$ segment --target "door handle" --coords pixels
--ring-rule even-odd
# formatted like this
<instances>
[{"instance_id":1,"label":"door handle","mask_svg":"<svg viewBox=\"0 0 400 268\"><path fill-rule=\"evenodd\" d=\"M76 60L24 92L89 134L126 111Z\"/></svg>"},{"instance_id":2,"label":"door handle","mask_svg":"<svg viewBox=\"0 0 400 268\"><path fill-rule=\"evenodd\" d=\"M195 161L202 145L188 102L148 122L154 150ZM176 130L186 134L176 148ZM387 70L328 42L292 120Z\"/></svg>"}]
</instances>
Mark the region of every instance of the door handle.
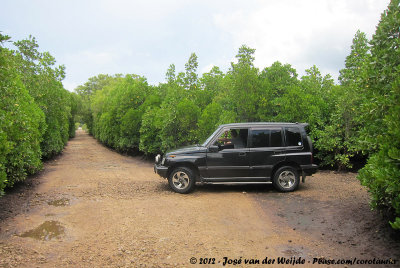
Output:
<instances>
[{"instance_id":1,"label":"door handle","mask_svg":"<svg viewBox=\"0 0 400 268\"><path fill-rule=\"evenodd\" d=\"M246 156L246 152L242 152L238 154L240 155L238 156Z\"/></svg>"}]
</instances>

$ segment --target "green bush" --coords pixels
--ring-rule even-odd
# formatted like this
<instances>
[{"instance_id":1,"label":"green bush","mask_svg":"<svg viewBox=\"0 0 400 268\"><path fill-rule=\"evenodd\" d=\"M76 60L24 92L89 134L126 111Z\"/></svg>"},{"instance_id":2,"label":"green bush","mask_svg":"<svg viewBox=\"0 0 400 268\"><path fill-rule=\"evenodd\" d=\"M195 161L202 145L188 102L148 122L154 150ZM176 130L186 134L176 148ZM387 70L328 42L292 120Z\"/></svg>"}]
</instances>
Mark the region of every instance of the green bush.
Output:
<instances>
[{"instance_id":1,"label":"green bush","mask_svg":"<svg viewBox=\"0 0 400 268\"><path fill-rule=\"evenodd\" d=\"M0 193L3 193L4 188L24 179L28 174L32 174L42 168L40 143L42 139L43 132L45 131L44 114L34 102L33 98L28 93L20 79L17 73L13 54L8 50L0 47L0 151Z\"/></svg>"},{"instance_id":2,"label":"green bush","mask_svg":"<svg viewBox=\"0 0 400 268\"><path fill-rule=\"evenodd\" d=\"M0 161L0 193L3 193L4 187L11 187L14 183L24 180L26 176L34 173L42 168L42 158L48 158L62 151L69 137L74 135L74 116L76 112L76 99L62 87L61 81L64 76L64 66L54 68L55 59L48 53L38 53L38 45L33 37L14 43L18 47L17 51L3 48L1 43L10 38L0 34Z\"/></svg>"},{"instance_id":3,"label":"green bush","mask_svg":"<svg viewBox=\"0 0 400 268\"><path fill-rule=\"evenodd\" d=\"M135 110L134 108L130 108L121 119L120 132L120 138L118 142L117 147L119 150L124 151L134 150L139 148L140 134L139 132L142 121L142 110Z\"/></svg>"},{"instance_id":4,"label":"green bush","mask_svg":"<svg viewBox=\"0 0 400 268\"><path fill-rule=\"evenodd\" d=\"M160 134L162 128L163 116L159 107L148 107L142 118L142 122L140 130L140 142L139 149L146 154L154 154L161 153L161 148L162 142Z\"/></svg>"},{"instance_id":5,"label":"green bush","mask_svg":"<svg viewBox=\"0 0 400 268\"><path fill-rule=\"evenodd\" d=\"M141 77L134 75L128 75L123 78L117 80L112 83L106 83L104 88L96 92L92 99L91 108L93 112L92 134L103 143L120 151L135 151L139 149L140 137L140 130L144 108L142 105L146 99L148 88L146 80Z\"/></svg>"},{"instance_id":6,"label":"green bush","mask_svg":"<svg viewBox=\"0 0 400 268\"><path fill-rule=\"evenodd\" d=\"M364 92L365 99L362 107L363 115L361 118L364 124L362 131L363 143L368 145L372 152L367 164L359 173L359 178L362 184L368 187L372 197L372 206L386 209L393 214L394 220L392 223L393 228L400 229L400 49L399 45L400 25L400 0L392 0L389 5L387 10L381 15L381 20L371 41L371 52L369 61L365 68L366 78L364 81Z\"/></svg>"},{"instance_id":7,"label":"green bush","mask_svg":"<svg viewBox=\"0 0 400 268\"><path fill-rule=\"evenodd\" d=\"M71 113L72 109L76 110L75 105L75 100L72 100L71 93L64 89L61 82L65 75L64 66L54 67L55 59L47 52L42 53L38 51L38 45L34 37L29 37L28 39L22 40L14 43L18 50L14 52L17 63L17 69L24 85L37 104L42 110L45 115L46 126L41 145L42 155L43 159L48 159L62 151L69 138L73 133L72 127L74 120Z\"/></svg>"},{"instance_id":8,"label":"green bush","mask_svg":"<svg viewBox=\"0 0 400 268\"><path fill-rule=\"evenodd\" d=\"M83 124L82 126L82 130L86 132L88 132L88 128L86 124Z\"/></svg>"},{"instance_id":9,"label":"green bush","mask_svg":"<svg viewBox=\"0 0 400 268\"><path fill-rule=\"evenodd\" d=\"M359 173L359 177L362 184L368 187L372 197L371 203L372 207L387 210L394 223L391 224L393 228L399 229L400 219L400 172L399 159L396 160L388 158L389 148L383 148L378 152L370 157L367 164Z\"/></svg>"},{"instance_id":10,"label":"green bush","mask_svg":"<svg viewBox=\"0 0 400 268\"><path fill-rule=\"evenodd\" d=\"M204 110L203 110L198 122L199 134L199 140L202 141L207 139L215 130L218 127L221 113L223 112L221 105L217 103L212 103L208 105L207 105Z\"/></svg>"}]
</instances>

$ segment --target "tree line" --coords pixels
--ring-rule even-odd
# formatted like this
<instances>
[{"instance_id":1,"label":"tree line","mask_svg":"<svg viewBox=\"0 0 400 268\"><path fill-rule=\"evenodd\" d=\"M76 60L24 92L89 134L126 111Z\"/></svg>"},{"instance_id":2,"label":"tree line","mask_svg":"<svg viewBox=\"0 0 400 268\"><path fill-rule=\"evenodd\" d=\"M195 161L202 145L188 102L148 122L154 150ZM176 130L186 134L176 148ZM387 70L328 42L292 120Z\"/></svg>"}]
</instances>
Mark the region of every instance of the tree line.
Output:
<instances>
[{"instance_id":1,"label":"tree line","mask_svg":"<svg viewBox=\"0 0 400 268\"><path fill-rule=\"evenodd\" d=\"M266 121L273 122L308 122L314 144L316 155L322 166L330 166L340 169L351 168L355 159L363 158L368 160L358 177L363 185L368 187L372 197L372 206L385 208L391 216L393 228L400 228L400 97L399 0L393 0L384 12L371 40L362 32L357 31L352 42L350 54L346 57L344 69L340 70L339 85L335 83L330 75L322 75L316 66L309 68L301 78L291 65L277 62L261 70L254 66L254 50L244 45L239 48L236 58L227 72L223 72L216 66L200 77L197 73L198 59L195 53L191 54L182 72L177 73L172 63L166 72L165 81L157 86L149 85L145 77L132 74L126 75L97 75L75 89L82 99L81 121L86 123L91 134L101 142L121 152L142 152L146 154L154 154L185 145L199 143L206 139L220 124L236 122Z\"/></svg>"},{"instance_id":2,"label":"tree line","mask_svg":"<svg viewBox=\"0 0 400 268\"><path fill-rule=\"evenodd\" d=\"M65 75L64 66L55 66L55 58L47 52L40 52L35 38L31 36L27 39L14 42L15 50L3 47L10 41L10 37L0 33L0 170L0 196L6 187L12 187L16 182L24 180L27 176L35 173L41 169L43 160L49 159L62 151L69 138L75 135L75 116L78 110L79 96L64 89L61 82Z\"/></svg>"}]
</instances>

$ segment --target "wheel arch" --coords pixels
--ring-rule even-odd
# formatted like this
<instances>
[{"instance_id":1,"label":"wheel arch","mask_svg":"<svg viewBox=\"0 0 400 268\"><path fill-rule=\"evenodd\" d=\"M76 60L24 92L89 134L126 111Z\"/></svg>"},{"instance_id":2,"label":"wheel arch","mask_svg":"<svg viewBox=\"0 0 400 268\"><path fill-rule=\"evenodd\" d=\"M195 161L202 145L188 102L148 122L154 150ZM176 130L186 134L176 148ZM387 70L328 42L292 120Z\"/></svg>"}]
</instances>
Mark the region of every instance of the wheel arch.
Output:
<instances>
[{"instance_id":1,"label":"wheel arch","mask_svg":"<svg viewBox=\"0 0 400 268\"><path fill-rule=\"evenodd\" d=\"M198 178L200 174L197 166L190 162L178 162L168 168L167 175L167 179L170 176L173 170L179 167L183 167L190 168L195 174L196 178Z\"/></svg>"},{"instance_id":2,"label":"wheel arch","mask_svg":"<svg viewBox=\"0 0 400 268\"><path fill-rule=\"evenodd\" d=\"M301 175L301 169L300 165L295 162L289 161L284 161L280 163L276 165L275 165L271 173L271 180L275 175L276 171L280 168L284 166L288 166L292 167L297 170L298 174Z\"/></svg>"}]
</instances>

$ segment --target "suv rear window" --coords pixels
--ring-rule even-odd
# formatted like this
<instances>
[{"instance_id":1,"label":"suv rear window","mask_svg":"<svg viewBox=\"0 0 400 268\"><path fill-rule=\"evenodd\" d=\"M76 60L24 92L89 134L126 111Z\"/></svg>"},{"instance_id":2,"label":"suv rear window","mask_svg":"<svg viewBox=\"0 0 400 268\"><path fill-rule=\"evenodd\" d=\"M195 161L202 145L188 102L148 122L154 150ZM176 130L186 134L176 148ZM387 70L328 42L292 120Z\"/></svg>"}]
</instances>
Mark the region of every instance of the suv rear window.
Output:
<instances>
[{"instance_id":1,"label":"suv rear window","mask_svg":"<svg viewBox=\"0 0 400 268\"><path fill-rule=\"evenodd\" d=\"M286 129L285 127L286 142L286 146L302 146L303 144L299 128L295 127L287 127Z\"/></svg>"},{"instance_id":2,"label":"suv rear window","mask_svg":"<svg viewBox=\"0 0 400 268\"><path fill-rule=\"evenodd\" d=\"M256 130L252 130L252 148L267 147L281 147L282 145L282 140L281 129L260 129Z\"/></svg>"}]
</instances>

